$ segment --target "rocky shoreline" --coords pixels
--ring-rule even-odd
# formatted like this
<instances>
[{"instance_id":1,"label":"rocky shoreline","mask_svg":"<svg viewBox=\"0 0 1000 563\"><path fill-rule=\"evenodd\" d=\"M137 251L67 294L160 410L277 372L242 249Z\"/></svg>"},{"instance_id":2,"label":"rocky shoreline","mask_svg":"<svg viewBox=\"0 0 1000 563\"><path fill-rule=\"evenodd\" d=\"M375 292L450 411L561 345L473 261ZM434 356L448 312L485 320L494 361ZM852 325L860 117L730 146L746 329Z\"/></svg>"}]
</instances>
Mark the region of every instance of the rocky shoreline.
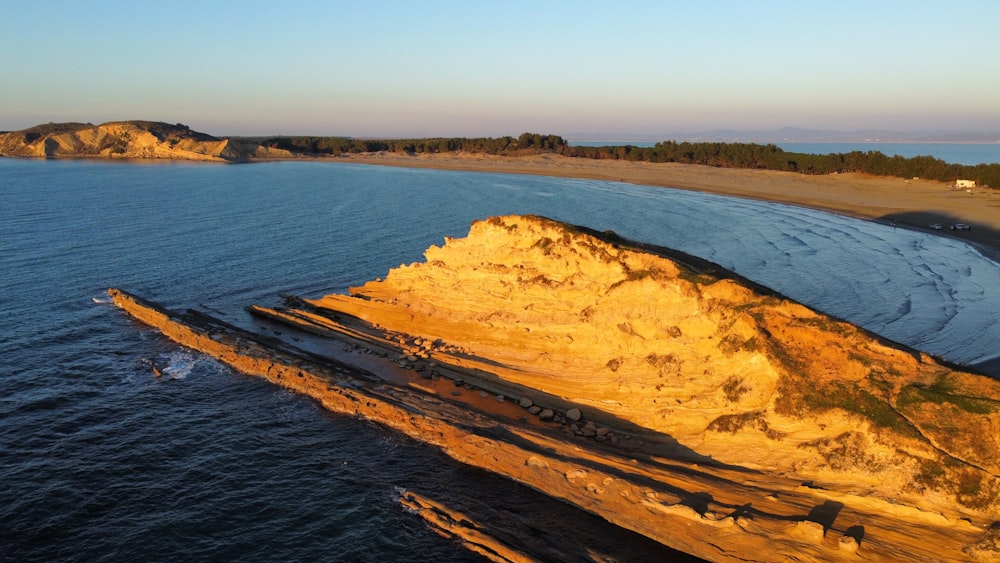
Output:
<instances>
[{"instance_id":1,"label":"rocky shoreline","mask_svg":"<svg viewBox=\"0 0 1000 563\"><path fill-rule=\"evenodd\" d=\"M826 322L765 295L759 305L744 300L738 318L724 313L729 333L770 311L769 338L782 338L780 316L795 310L799 327L820 327L853 348L851 360L840 367L856 371L855 385L863 389L875 368L894 371L897 408L928 433L921 442L907 429L899 438L850 412L851 404L791 419L766 410L795 394L774 395L765 409L755 403L768 398L764 376L744 369L761 362L752 355L777 344L735 347L733 338L687 341L722 310L722 300L746 294L678 264L677 283L707 283L698 292L715 294L704 311L664 329L656 340L678 352L639 356L637 363L625 356L601 369L640 381L649 368L658 385L613 400L605 376L560 387L543 363L522 364L530 347L542 343L585 373L586 355L574 355L571 341L554 345L544 326L560 326L560 312L544 310L541 295L553 293L556 273L524 272L522 292L528 295L544 325L521 324L505 315L521 309L510 294L499 296L508 313L471 313L486 330L480 333L404 284L410 273L417 280L443 279L456 274L429 274L411 265L389 275L399 285L391 289L374 283L358 290L358 296L304 300L289 297L281 308L249 307L261 332L252 333L198 312L176 313L116 289L109 292L116 306L179 344L214 357L238 370L314 398L330 411L371 420L440 449L455 460L502 475L684 553L711 561L824 561L857 555L871 561L991 559L1000 547L992 505L961 506L929 487L923 500L909 492L912 483L893 483L902 467L882 464L883 457L901 466L912 463L909 456L951 456L952 470L977 481L983 501L967 496L963 502L989 502L994 461L982 451L963 462L965 443L935 434L929 423L960 414L951 405L991 409L996 397L971 400L976 376L957 374L909 352L897 353L843 325ZM627 284L645 285L662 276L636 268L671 268L654 257L633 256L572 229L557 250L547 243L506 241L497 233L538 229L547 237L564 228L542 219L498 218L479 226L486 239L507 248L526 245L515 258L525 268L535 268L532 256L561 261L571 247L602 258L600 268L584 260L579 267L596 280L621 259L633 268L603 282L632 302ZM452 524L475 516L449 515L444 502L401 495L401 502L454 532L474 529L474 550L496 560L517 560L531 550L512 536L492 536L487 521L471 527ZM683 376L679 351L690 348L699 358L710 341L721 347L712 361L745 379L713 382L704 374L671 383L663 375ZM905 369L925 370L964 394L940 396L927 412L910 404L930 383L907 383ZM606 346L620 338L627 348L637 346L651 329L635 318L599 333ZM667 419L642 415L641 406L647 399L670 402ZM573 330L586 351L589 322L602 314L596 304ZM455 267L473 278L503 269L498 263ZM469 242L452 241L461 260L481 261ZM485 301L463 302L459 294L432 287L462 311ZM452 326L468 337L465 341L426 334ZM428 262L440 268L455 256L429 250ZM757 462L739 462L741 449L768 455ZM564 272L580 286L581 295L594 295L594 286ZM494 293L507 281L483 278ZM887 452L878 440L890 440L897 452ZM781 470L782 458L803 460ZM812 386L832 376L815 374ZM504 340L506 348L496 348L490 338ZM627 307L614 305L616 314L628 314ZM484 255L496 257L496 249L483 248ZM418 316L423 306L433 317ZM851 430L868 426L867 435ZM897 486L906 494L893 498Z\"/></svg>"},{"instance_id":2,"label":"rocky shoreline","mask_svg":"<svg viewBox=\"0 0 1000 563\"><path fill-rule=\"evenodd\" d=\"M960 559L962 543L983 534L973 526L922 522L924 535L940 535L938 545L884 546L870 537L874 530L870 523L862 534L856 527L836 524L816 507L843 506L831 492L804 484L787 482L781 490L755 482L754 475L731 468L706 466L650 455L637 457L605 447L591 449L579 440L570 440L560 428L516 421L437 393L411 385L392 384L358 367L299 351L271 337L252 334L197 312L176 313L114 288L108 292L116 306L179 344L214 357L244 374L261 377L319 401L329 411L372 420L439 448L455 460L500 474L690 555L713 561L777 561L794 552L803 561L825 561L862 548L868 560L897 560L900 553L916 559L950 553ZM717 491L720 481L742 490L742 500L757 500L735 505ZM470 383L449 381L455 389L474 390ZM761 510L753 508L754 503L781 505ZM508 551L517 552L517 546L505 546Z\"/></svg>"}]
</instances>

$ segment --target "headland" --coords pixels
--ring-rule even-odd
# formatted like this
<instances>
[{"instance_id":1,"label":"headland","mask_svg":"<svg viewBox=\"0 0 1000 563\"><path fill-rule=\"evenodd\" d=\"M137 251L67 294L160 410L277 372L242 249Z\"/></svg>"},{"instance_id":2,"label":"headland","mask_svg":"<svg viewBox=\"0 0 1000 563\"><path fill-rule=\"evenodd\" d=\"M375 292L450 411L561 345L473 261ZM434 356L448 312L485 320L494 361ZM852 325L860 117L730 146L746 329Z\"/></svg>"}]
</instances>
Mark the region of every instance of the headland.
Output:
<instances>
[{"instance_id":1,"label":"headland","mask_svg":"<svg viewBox=\"0 0 1000 563\"><path fill-rule=\"evenodd\" d=\"M110 291L116 305L182 345L207 353L239 370L314 397L330 410L376 421L439 448L458 461L496 472L686 553L713 561L942 560L991 560L1000 552L1000 446L995 439L1000 418L1000 382L961 370L814 311L697 258L538 217L507 216L473 223L469 235L426 250L426 261L403 266L346 294L306 300L289 297L283 307L249 307L263 323L282 323L281 338L249 333L197 312L174 313L120 291ZM403 495L402 501L432 522L440 522L495 560L519 560L520 545L497 541L487 524L451 525L465 517L447 514L446 500Z\"/></svg>"}]
</instances>

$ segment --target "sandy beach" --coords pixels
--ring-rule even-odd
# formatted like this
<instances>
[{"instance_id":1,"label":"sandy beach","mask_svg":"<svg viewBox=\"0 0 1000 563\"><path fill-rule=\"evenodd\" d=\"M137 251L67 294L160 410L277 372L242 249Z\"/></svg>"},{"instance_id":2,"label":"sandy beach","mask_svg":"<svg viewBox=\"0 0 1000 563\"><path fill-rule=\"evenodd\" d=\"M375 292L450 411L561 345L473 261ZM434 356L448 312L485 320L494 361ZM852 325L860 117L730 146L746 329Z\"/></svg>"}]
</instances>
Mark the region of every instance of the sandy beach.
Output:
<instances>
[{"instance_id":1,"label":"sandy beach","mask_svg":"<svg viewBox=\"0 0 1000 563\"><path fill-rule=\"evenodd\" d=\"M804 206L956 238L974 245L985 255L1000 263L1000 190L984 188L969 191L952 188L940 181L871 176L853 173L817 176L766 170L731 169L672 163L655 163L581 159L548 154L520 157L507 157L463 153L406 155L393 153L338 156L334 161L379 165L596 179L692 190ZM958 222L973 226L970 231L956 231L949 228ZM931 229L934 224L941 225L941 230Z\"/></svg>"}]
</instances>

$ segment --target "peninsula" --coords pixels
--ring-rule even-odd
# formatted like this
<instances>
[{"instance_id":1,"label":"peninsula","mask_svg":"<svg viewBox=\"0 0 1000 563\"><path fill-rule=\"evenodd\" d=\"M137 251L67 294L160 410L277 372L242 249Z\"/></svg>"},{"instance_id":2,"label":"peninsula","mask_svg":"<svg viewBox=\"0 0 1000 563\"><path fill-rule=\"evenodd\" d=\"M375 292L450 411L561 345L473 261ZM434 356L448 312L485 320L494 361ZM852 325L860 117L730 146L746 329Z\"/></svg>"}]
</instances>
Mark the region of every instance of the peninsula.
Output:
<instances>
[{"instance_id":1,"label":"peninsula","mask_svg":"<svg viewBox=\"0 0 1000 563\"><path fill-rule=\"evenodd\" d=\"M996 559L1000 554L1000 473L1000 381L958 369L802 306L701 259L538 217L504 216L473 223L468 236L427 249L424 262L401 266L347 294L308 299L288 297L283 307L249 307L261 322L283 324L282 338L250 333L197 312L175 313L118 290L109 291L117 306L181 344L213 356L237 369L311 396L331 410L372 419L439 448L458 461L496 472L674 548L713 561L823 561L855 556L871 561ZM493 560L516 560L520 548L492 537L487 526L446 525L462 518L447 514L446 500L404 495L402 501Z\"/></svg>"}]
</instances>

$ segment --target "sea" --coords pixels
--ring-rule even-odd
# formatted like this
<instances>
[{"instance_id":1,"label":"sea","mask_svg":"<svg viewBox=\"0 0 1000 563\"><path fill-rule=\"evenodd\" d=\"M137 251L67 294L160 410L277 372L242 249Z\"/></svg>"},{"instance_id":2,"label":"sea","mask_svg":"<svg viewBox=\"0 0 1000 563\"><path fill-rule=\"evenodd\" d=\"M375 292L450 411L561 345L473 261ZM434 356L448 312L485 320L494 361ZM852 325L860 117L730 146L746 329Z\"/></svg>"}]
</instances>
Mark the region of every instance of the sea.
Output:
<instances>
[{"instance_id":1,"label":"sea","mask_svg":"<svg viewBox=\"0 0 1000 563\"><path fill-rule=\"evenodd\" d=\"M327 412L313 402L174 344L110 306L105 290L116 286L175 309L198 308L241 327L256 328L243 308L249 304L276 305L284 292L309 297L346 291L399 265L422 260L425 248L466 234L471 221L499 214L537 214L700 255L808 305L949 360L974 365L1000 356L1000 266L958 240L791 206L615 182L313 162L277 162L231 165L212 164L0 159L0 561L478 561L456 541L441 537L397 502L402 490L414 491L500 530L521 530L532 555L545 561L566 559L547 545L574 545L604 561L679 560L677 553L508 480L454 462L438 450L364 420ZM151 361L164 368L160 378L151 373Z\"/></svg>"},{"instance_id":2,"label":"sea","mask_svg":"<svg viewBox=\"0 0 1000 563\"><path fill-rule=\"evenodd\" d=\"M787 152L824 155L826 154L877 151L887 155L908 158L919 156L930 156L949 163L965 165L992 164L1000 164L1000 142L988 143L955 143L939 142L935 143L913 142L776 142L775 145ZM631 145L639 147L652 147L657 143L648 141L633 141L609 140L607 141L571 141L570 145L585 146L616 146Z\"/></svg>"}]
</instances>

